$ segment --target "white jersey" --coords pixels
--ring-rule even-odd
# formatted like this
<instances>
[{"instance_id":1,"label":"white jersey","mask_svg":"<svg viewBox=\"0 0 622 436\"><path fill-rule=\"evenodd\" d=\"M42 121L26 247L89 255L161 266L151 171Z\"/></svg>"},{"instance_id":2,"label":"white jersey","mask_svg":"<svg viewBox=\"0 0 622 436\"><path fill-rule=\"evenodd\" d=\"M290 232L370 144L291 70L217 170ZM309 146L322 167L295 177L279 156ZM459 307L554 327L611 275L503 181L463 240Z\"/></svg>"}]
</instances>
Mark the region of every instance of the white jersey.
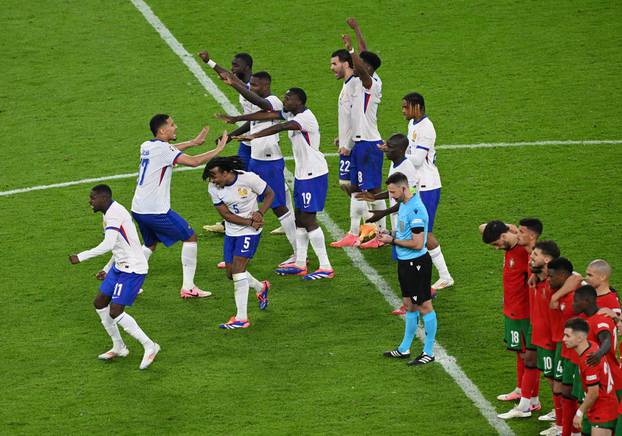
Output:
<instances>
[{"instance_id":1,"label":"white jersey","mask_svg":"<svg viewBox=\"0 0 622 436\"><path fill-rule=\"evenodd\" d=\"M230 212L244 218L250 218L253 212L259 211L257 197L263 194L267 186L266 182L260 178L257 174L250 172L239 171L235 180L232 184L220 188L210 182L208 189L214 205L217 206L222 204L226 205ZM233 223L225 221L225 233L229 236L234 236L253 235L261 233L261 227L258 231L252 227Z\"/></svg>"},{"instance_id":2,"label":"white jersey","mask_svg":"<svg viewBox=\"0 0 622 436\"><path fill-rule=\"evenodd\" d=\"M353 79L352 94L352 107L351 111L352 121L352 138L354 142L361 141L376 141L381 139L377 124L377 112L382 96L382 82L377 74L373 73L371 89L366 89L363 85L362 81L358 78Z\"/></svg>"},{"instance_id":3,"label":"white jersey","mask_svg":"<svg viewBox=\"0 0 622 436\"><path fill-rule=\"evenodd\" d=\"M251 157L256 160L269 161L282 159L283 156L279 144L279 133L268 136L254 139L250 142L251 150ZM279 120L268 120L264 121L250 121L250 134L252 134L270 127L275 124L279 124ZM266 98L270 103L274 112L278 112L282 111L283 107L282 103L278 97L271 95ZM263 109L253 104L251 113L260 111Z\"/></svg>"},{"instance_id":4,"label":"white jersey","mask_svg":"<svg viewBox=\"0 0 622 436\"><path fill-rule=\"evenodd\" d=\"M242 113L245 114L253 113L254 112L253 108L253 104L247 100L240 94L239 97L239 102L242 109ZM245 85L247 89L250 89L250 84L248 81Z\"/></svg>"},{"instance_id":5,"label":"white jersey","mask_svg":"<svg viewBox=\"0 0 622 436\"><path fill-rule=\"evenodd\" d=\"M116 268L122 272L128 273L147 274L148 270L148 264L142 250L142 245L139 239L136 228L128 211L122 205L114 200L103 216L104 226L104 239L99 245L92 249L84 251L78 254L78 258L80 262L106 253L112 251L113 256Z\"/></svg>"},{"instance_id":6,"label":"white jersey","mask_svg":"<svg viewBox=\"0 0 622 436\"><path fill-rule=\"evenodd\" d=\"M408 158L403 158L405 159L396 166L391 162L389 171L388 175L390 176L395 173L399 172L403 174L407 177L409 186L412 188L416 188L418 181L418 176L415 168ZM390 214L392 229L396 230L397 214ZM389 196L389 203L391 207L395 205L396 201Z\"/></svg>"},{"instance_id":7,"label":"white jersey","mask_svg":"<svg viewBox=\"0 0 622 436\"><path fill-rule=\"evenodd\" d=\"M142 144L140 148L141 156L137 184L132 202L131 210L136 213L143 214L163 214L168 212L170 208L170 189L173 167L177 159L182 153L173 145L157 139L153 139Z\"/></svg>"},{"instance_id":8,"label":"white jersey","mask_svg":"<svg viewBox=\"0 0 622 436\"><path fill-rule=\"evenodd\" d=\"M436 154L435 147L436 133L433 125L427 116L425 116L417 122L413 119L408 123L408 133L409 145L406 151L406 155L416 168L419 178L421 191L427 191L441 188L440 174L436 165Z\"/></svg>"},{"instance_id":9,"label":"white jersey","mask_svg":"<svg viewBox=\"0 0 622 436\"><path fill-rule=\"evenodd\" d=\"M344 81L338 100L338 131L339 147L344 147L351 150L353 146L352 136L353 138L352 127L352 116L351 116L353 88L356 84L357 77L353 76Z\"/></svg>"},{"instance_id":10,"label":"white jersey","mask_svg":"<svg viewBox=\"0 0 622 436\"><path fill-rule=\"evenodd\" d=\"M295 178L299 180L311 179L328 173L328 166L324 156L319 149L320 143L320 134L318 122L311 110L307 108L302 112L295 115L289 112L281 112L282 118L288 121L296 121L300 126L302 130L289 130L288 135L291 140L295 163Z\"/></svg>"}]
</instances>

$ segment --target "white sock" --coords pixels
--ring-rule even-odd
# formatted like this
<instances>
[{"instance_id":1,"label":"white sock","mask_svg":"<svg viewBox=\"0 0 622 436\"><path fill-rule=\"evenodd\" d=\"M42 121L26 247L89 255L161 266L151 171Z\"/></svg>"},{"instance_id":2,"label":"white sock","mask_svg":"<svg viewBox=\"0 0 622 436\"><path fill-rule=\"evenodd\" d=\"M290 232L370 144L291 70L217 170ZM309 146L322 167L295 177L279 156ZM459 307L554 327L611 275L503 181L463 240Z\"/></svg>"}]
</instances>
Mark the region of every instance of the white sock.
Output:
<instances>
[{"instance_id":1,"label":"white sock","mask_svg":"<svg viewBox=\"0 0 622 436\"><path fill-rule=\"evenodd\" d=\"M306 266L307 253L309 241L309 237L307 232L305 228L296 228L296 260L295 265L304 269Z\"/></svg>"},{"instance_id":2,"label":"white sock","mask_svg":"<svg viewBox=\"0 0 622 436\"><path fill-rule=\"evenodd\" d=\"M135 320L132 316L125 312L118 317L114 320L116 324L120 325L127 333L141 343L145 349L153 347L153 342L144 332L139 326Z\"/></svg>"},{"instance_id":3,"label":"white sock","mask_svg":"<svg viewBox=\"0 0 622 436\"><path fill-rule=\"evenodd\" d=\"M385 200L375 200L375 201L371 203L371 209L374 210L384 210L387 208ZM379 231L386 231L386 217L383 217L383 218L376 222L377 227Z\"/></svg>"},{"instance_id":4,"label":"white sock","mask_svg":"<svg viewBox=\"0 0 622 436\"><path fill-rule=\"evenodd\" d=\"M517 407L517 409L522 411L525 412L530 410L531 402L530 404L530 399L521 397L520 401Z\"/></svg>"},{"instance_id":5,"label":"white sock","mask_svg":"<svg viewBox=\"0 0 622 436\"><path fill-rule=\"evenodd\" d=\"M144 245L143 244L142 249L143 253L147 261L148 261L153 252L150 248Z\"/></svg>"},{"instance_id":6,"label":"white sock","mask_svg":"<svg viewBox=\"0 0 622 436\"><path fill-rule=\"evenodd\" d=\"M326 249L325 240L324 234L321 227L318 228L308 233L308 237L313 249L317 256L320 264L320 268L325 269L332 269L327 253Z\"/></svg>"},{"instance_id":7,"label":"white sock","mask_svg":"<svg viewBox=\"0 0 622 436\"><path fill-rule=\"evenodd\" d=\"M249 286L257 292L260 292L263 288L263 283L252 276L250 272L246 270L246 274L248 279Z\"/></svg>"},{"instance_id":8,"label":"white sock","mask_svg":"<svg viewBox=\"0 0 622 436\"><path fill-rule=\"evenodd\" d=\"M234 293L237 310L236 319L240 321L244 321L248 320L247 307L249 288L249 281L247 277L247 272L241 273L233 274L232 277L234 284Z\"/></svg>"},{"instance_id":9,"label":"white sock","mask_svg":"<svg viewBox=\"0 0 622 436\"><path fill-rule=\"evenodd\" d=\"M351 219L350 233L356 236L358 236L360 232L361 219L365 217L368 213L368 203L365 201L359 200L355 198L354 192L351 196L350 207L350 221Z\"/></svg>"},{"instance_id":10,"label":"white sock","mask_svg":"<svg viewBox=\"0 0 622 436\"><path fill-rule=\"evenodd\" d=\"M183 277L182 289L190 290L194 288L194 278L196 269L197 259L197 242L184 242L182 246L181 255Z\"/></svg>"},{"instance_id":11,"label":"white sock","mask_svg":"<svg viewBox=\"0 0 622 436\"><path fill-rule=\"evenodd\" d=\"M443 254L442 254L440 245L434 249L429 251L431 257L434 265L439 273L439 277L443 279L450 279L451 277L446 264Z\"/></svg>"},{"instance_id":12,"label":"white sock","mask_svg":"<svg viewBox=\"0 0 622 436\"><path fill-rule=\"evenodd\" d=\"M100 309L96 309L96 311L99 316L101 320L102 325L111 338L113 342L113 350L120 350L126 347L122 338L119 331L118 327L114 321L110 316L109 311L109 306L104 307L106 308Z\"/></svg>"},{"instance_id":13,"label":"white sock","mask_svg":"<svg viewBox=\"0 0 622 436\"><path fill-rule=\"evenodd\" d=\"M293 212L294 210L294 206L293 204L291 192L287 183L285 183L285 188L286 206L290 212Z\"/></svg>"},{"instance_id":14,"label":"white sock","mask_svg":"<svg viewBox=\"0 0 622 436\"><path fill-rule=\"evenodd\" d=\"M292 247L294 254L296 251L296 227L294 215L291 210L285 214L278 218L289 242Z\"/></svg>"}]
</instances>

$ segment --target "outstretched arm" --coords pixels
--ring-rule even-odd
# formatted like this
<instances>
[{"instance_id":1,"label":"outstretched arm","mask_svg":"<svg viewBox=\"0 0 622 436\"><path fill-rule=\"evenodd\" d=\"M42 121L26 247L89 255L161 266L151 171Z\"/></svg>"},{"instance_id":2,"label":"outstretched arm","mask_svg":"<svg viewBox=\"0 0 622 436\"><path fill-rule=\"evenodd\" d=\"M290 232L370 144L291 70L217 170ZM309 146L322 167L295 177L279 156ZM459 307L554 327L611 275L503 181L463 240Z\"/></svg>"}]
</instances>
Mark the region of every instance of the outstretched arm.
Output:
<instances>
[{"instance_id":1,"label":"outstretched arm","mask_svg":"<svg viewBox=\"0 0 622 436\"><path fill-rule=\"evenodd\" d=\"M351 39L350 35L344 34L342 37L345 47L350 53L352 58L353 64L354 74L357 75L366 89L370 89L373 83L372 79L359 56L353 48Z\"/></svg>"},{"instance_id":2,"label":"outstretched arm","mask_svg":"<svg viewBox=\"0 0 622 436\"><path fill-rule=\"evenodd\" d=\"M224 149L227 142L228 136L227 132L224 131L215 149L208 152L193 156L185 154L181 154L177 159L176 163L186 166L192 167L196 167L202 165L206 163L210 160L215 157Z\"/></svg>"},{"instance_id":3,"label":"outstretched arm","mask_svg":"<svg viewBox=\"0 0 622 436\"><path fill-rule=\"evenodd\" d=\"M76 264L111 251L114 245L119 234L119 230L110 226L105 229L104 240L100 244L93 248L89 250L84 251L76 255L70 255L69 259L72 264Z\"/></svg>"},{"instance_id":4,"label":"outstretched arm","mask_svg":"<svg viewBox=\"0 0 622 436\"><path fill-rule=\"evenodd\" d=\"M273 109L272 105L270 101L260 96L247 88L246 84L244 83L233 74L229 72L224 73L224 75L221 75L223 82L234 88L239 93L248 101L261 108L262 110L269 111Z\"/></svg>"},{"instance_id":5,"label":"outstretched arm","mask_svg":"<svg viewBox=\"0 0 622 436\"><path fill-rule=\"evenodd\" d=\"M366 43L363 37L362 32L355 18L351 17L346 20L346 21L348 25L355 33L355 34L357 41L358 46L360 51L365 51L367 50Z\"/></svg>"},{"instance_id":6,"label":"outstretched arm","mask_svg":"<svg viewBox=\"0 0 622 436\"><path fill-rule=\"evenodd\" d=\"M239 136L235 138L241 141L250 141L257 138L268 136L287 130L301 130L300 126L297 122L293 121L288 121L286 122L280 123L269 127L253 134Z\"/></svg>"},{"instance_id":7,"label":"outstretched arm","mask_svg":"<svg viewBox=\"0 0 622 436\"><path fill-rule=\"evenodd\" d=\"M275 112L259 111L254 113L240 115L236 116L224 114L215 114L216 118L230 124L236 123L240 121L260 121L282 119L280 112Z\"/></svg>"},{"instance_id":8,"label":"outstretched arm","mask_svg":"<svg viewBox=\"0 0 622 436\"><path fill-rule=\"evenodd\" d=\"M225 69L219 65L215 63L212 59L210 59L209 53L206 51L202 51L198 53L198 56L202 59L204 63L209 64L207 65L216 71L216 72L221 78L221 80L225 74L230 72Z\"/></svg>"},{"instance_id":9,"label":"outstretched arm","mask_svg":"<svg viewBox=\"0 0 622 436\"><path fill-rule=\"evenodd\" d=\"M198 146L203 144L209 131L209 127L205 126L197 136L193 139L189 141L184 142L174 145L178 150L182 151L191 147Z\"/></svg>"}]
</instances>

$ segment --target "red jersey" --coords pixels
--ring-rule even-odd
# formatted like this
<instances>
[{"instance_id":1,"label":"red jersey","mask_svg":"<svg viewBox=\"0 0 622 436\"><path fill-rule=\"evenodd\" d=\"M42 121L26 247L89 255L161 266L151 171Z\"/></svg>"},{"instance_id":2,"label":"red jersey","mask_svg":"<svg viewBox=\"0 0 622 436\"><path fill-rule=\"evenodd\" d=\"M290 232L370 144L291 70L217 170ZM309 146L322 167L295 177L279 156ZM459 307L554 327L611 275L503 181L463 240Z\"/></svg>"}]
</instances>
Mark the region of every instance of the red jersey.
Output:
<instances>
[{"instance_id":1,"label":"red jersey","mask_svg":"<svg viewBox=\"0 0 622 436\"><path fill-rule=\"evenodd\" d=\"M598 397L596 401L587 413L588 420L592 423L602 423L616 420L618 404L613 380L610 371L609 364L604 358L596 366L590 366L587 362L588 356L593 353L598 351L598 346L596 343L589 341L589 346L578 358L579 362L578 364L584 391L587 392L587 388L590 386L598 385Z\"/></svg>"},{"instance_id":2,"label":"red jersey","mask_svg":"<svg viewBox=\"0 0 622 436\"><path fill-rule=\"evenodd\" d=\"M622 371L616 354L617 342L617 329L615 324L611 318L602 314L597 313L587 318L584 314L580 316L588 322L589 326L588 340L600 345L598 338L598 334L603 331L608 331L611 336L611 347L608 353L600 360L606 360L610 369L616 390L622 389Z\"/></svg>"},{"instance_id":3,"label":"red jersey","mask_svg":"<svg viewBox=\"0 0 622 436\"><path fill-rule=\"evenodd\" d=\"M552 339L550 321L550 313L549 306L552 293L549 285L548 280L544 280L529 288L530 321L532 328L531 342L535 345L550 350L554 350L555 346Z\"/></svg>"},{"instance_id":4,"label":"red jersey","mask_svg":"<svg viewBox=\"0 0 622 436\"><path fill-rule=\"evenodd\" d=\"M561 356L567 359L571 360L576 357L576 353L572 350L568 349L563 341L562 341L563 337L564 326L567 320L577 316L573 309L574 291L572 291L565 295L558 300L559 305L557 309L550 309L551 318L552 340L555 342L562 342Z\"/></svg>"},{"instance_id":5,"label":"red jersey","mask_svg":"<svg viewBox=\"0 0 622 436\"><path fill-rule=\"evenodd\" d=\"M622 313L620 303L618 297L616 293L611 291L606 294L602 295L596 297L596 305L600 308L608 308L614 311L618 316Z\"/></svg>"},{"instance_id":6,"label":"red jersey","mask_svg":"<svg viewBox=\"0 0 622 436\"><path fill-rule=\"evenodd\" d=\"M508 318L515 319L524 319L529 318L529 302L527 280L529 269L529 254L523 246L516 245L516 246L505 252L504 266L503 271L504 305L503 312Z\"/></svg>"}]
</instances>

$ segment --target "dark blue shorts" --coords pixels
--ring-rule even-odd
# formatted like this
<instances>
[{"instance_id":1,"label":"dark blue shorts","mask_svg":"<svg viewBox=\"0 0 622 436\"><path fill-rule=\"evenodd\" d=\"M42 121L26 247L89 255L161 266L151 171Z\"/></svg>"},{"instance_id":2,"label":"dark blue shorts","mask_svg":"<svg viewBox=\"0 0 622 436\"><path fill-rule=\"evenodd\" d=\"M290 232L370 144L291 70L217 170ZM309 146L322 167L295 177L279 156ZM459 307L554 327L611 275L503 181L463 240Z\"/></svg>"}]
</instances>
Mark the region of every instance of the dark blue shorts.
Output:
<instances>
[{"instance_id":1,"label":"dark blue shorts","mask_svg":"<svg viewBox=\"0 0 622 436\"><path fill-rule=\"evenodd\" d=\"M165 214L140 214L132 212L133 217L137 223L142 236L144 245L151 246L157 242L161 242L167 247L172 245L178 241L184 241L194 235L194 231L191 227L181 216L171 209Z\"/></svg>"},{"instance_id":2,"label":"dark blue shorts","mask_svg":"<svg viewBox=\"0 0 622 436\"><path fill-rule=\"evenodd\" d=\"M143 284L147 274L125 273L119 270L114 265L108 272L99 289L104 294L110 297L112 303L128 306L132 305L139 291Z\"/></svg>"},{"instance_id":3,"label":"dark blue shorts","mask_svg":"<svg viewBox=\"0 0 622 436\"><path fill-rule=\"evenodd\" d=\"M378 141L361 141L355 142L350 158L350 178L352 185L357 186L362 191L366 191L382 187L382 173L384 154L377 146L384 141L380 140Z\"/></svg>"},{"instance_id":4,"label":"dark blue shorts","mask_svg":"<svg viewBox=\"0 0 622 436\"><path fill-rule=\"evenodd\" d=\"M240 142L239 145L237 153L244 165L243 171L248 169L248 165L251 158L251 147L248 145L244 143Z\"/></svg>"},{"instance_id":5,"label":"dark blue shorts","mask_svg":"<svg viewBox=\"0 0 622 436\"><path fill-rule=\"evenodd\" d=\"M261 235L261 234L252 235L234 236L225 235L223 248L224 260L226 264L232 264L234 256L243 257L251 259L254 255L258 247Z\"/></svg>"},{"instance_id":6,"label":"dark blue shorts","mask_svg":"<svg viewBox=\"0 0 622 436\"><path fill-rule=\"evenodd\" d=\"M302 180L294 179L294 207L302 212L319 212L324 209L328 186L328 174L326 174L321 176L309 179Z\"/></svg>"},{"instance_id":7,"label":"dark blue shorts","mask_svg":"<svg viewBox=\"0 0 622 436\"><path fill-rule=\"evenodd\" d=\"M421 199L425 206L428 213L428 232L432 232L435 216L438 206L440 200L441 188L436 189L428 191L419 191Z\"/></svg>"},{"instance_id":8,"label":"dark blue shorts","mask_svg":"<svg viewBox=\"0 0 622 436\"><path fill-rule=\"evenodd\" d=\"M274 208L287 205L286 204L285 180L284 175L284 160L282 159L269 161L258 160L251 158L247 170L253 172L263 179L272 190L275 196L271 208ZM263 201L263 195L259 195L258 199L259 202Z\"/></svg>"},{"instance_id":9,"label":"dark blue shorts","mask_svg":"<svg viewBox=\"0 0 622 436\"><path fill-rule=\"evenodd\" d=\"M351 157L349 156L341 155L340 153L339 158L339 180L344 180L349 181L351 180L350 169L351 161Z\"/></svg>"}]
</instances>

